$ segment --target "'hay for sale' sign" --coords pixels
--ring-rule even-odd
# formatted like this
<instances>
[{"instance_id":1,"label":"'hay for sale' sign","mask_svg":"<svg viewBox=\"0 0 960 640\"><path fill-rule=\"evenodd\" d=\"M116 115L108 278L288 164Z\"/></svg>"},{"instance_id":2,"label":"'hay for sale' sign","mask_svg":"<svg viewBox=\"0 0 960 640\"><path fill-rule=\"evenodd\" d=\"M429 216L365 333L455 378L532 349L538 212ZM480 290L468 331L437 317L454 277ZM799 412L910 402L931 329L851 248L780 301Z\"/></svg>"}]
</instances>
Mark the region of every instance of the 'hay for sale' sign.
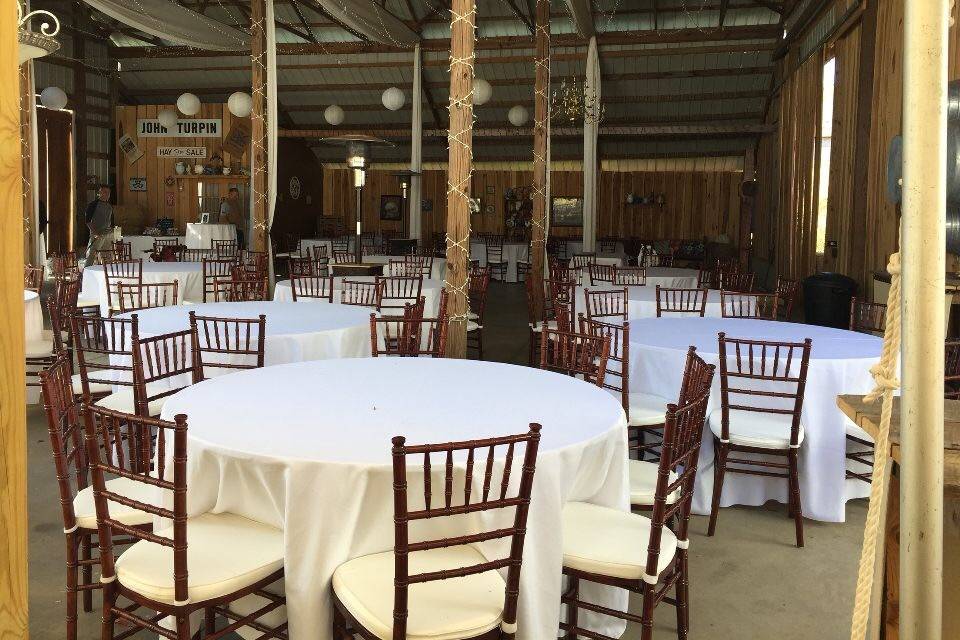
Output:
<instances>
[{"instance_id":1,"label":"'hay for sale' sign","mask_svg":"<svg viewBox=\"0 0 960 640\"><path fill-rule=\"evenodd\" d=\"M157 147L157 157L162 158L180 158L203 159L207 157L207 147Z\"/></svg>"},{"instance_id":2,"label":"'hay for sale' sign","mask_svg":"<svg viewBox=\"0 0 960 640\"><path fill-rule=\"evenodd\" d=\"M197 138L214 137L219 138L222 134L222 119L200 119L178 120L173 128L169 130L156 119L138 119L137 124L137 137L182 137L187 138L192 137Z\"/></svg>"}]
</instances>

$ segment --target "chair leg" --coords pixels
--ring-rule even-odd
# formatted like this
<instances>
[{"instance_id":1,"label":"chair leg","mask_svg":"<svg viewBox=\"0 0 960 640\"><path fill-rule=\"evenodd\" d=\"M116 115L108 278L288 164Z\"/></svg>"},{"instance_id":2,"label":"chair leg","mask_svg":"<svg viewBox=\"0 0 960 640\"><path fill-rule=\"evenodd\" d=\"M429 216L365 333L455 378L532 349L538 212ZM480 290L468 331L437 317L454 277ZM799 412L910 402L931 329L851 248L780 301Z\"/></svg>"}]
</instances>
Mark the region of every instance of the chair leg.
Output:
<instances>
[{"instance_id":1,"label":"chair leg","mask_svg":"<svg viewBox=\"0 0 960 640\"><path fill-rule=\"evenodd\" d=\"M338 608L334 606L333 611L333 617L332 626L333 640L350 640L350 637L347 631L345 618Z\"/></svg>"},{"instance_id":2,"label":"chair leg","mask_svg":"<svg viewBox=\"0 0 960 640\"><path fill-rule=\"evenodd\" d=\"M796 537L796 545L801 548L804 546L803 531L803 521L801 499L799 489L798 454L798 449L791 449L788 456L789 464L789 487L791 494L791 501L793 504L793 516L795 521Z\"/></svg>"},{"instance_id":3,"label":"chair leg","mask_svg":"<svg viewBox=\"0 0 960 640\"><path fill-rule=\"evenodd\" d=\"M477 340L478 360L483 360L483 329L477 329Z\"/></svg>"},{"instance_id":4,"label":"chair leg","mask_svg":"<svg viewBox=\"0 0 960 640\"><path fill-rule=\"evenodd\" d=\"M101 640L113 640L114 634L115 617L113 613L113 609L116 603L115 587L115 583L111 582L104 585L102 597L103 603L103 609L101 631Z\"/></svg>"},{"instance_id":5,"label":"chair leg","mask_svg":"<svg viewBox=\"0 0 960 640\"><path fill-rule=\"evenodd\" d=\"M724 479L728 445L716 441L715 458L714 483L710 517L708 531L708 536L713 536L715 532L723 483Z\"/></svg>"},{"instance_id":6,"label":"chair leg","mask_svg":"<svg viewBox=\"0 0 960 640\"><path fill-rule=\"evenodd\" d=\"M570 602L567 604L566 619L567 623L573 628L578 627L578 608L575 602ZM568 594L575 600L579 598L579 578L574 576L569 576ZM568 630L563 640L576 640L577 636L576 632L572 630Z\"/></svg>"},{"instance_id":7,"label":"chair leg","mask_svg":"<svg viewBox=\"0 0 960 640\"><path fill-rule=\"evenodd\" d=\"M176 631L178 640L191 640L190 620L190 616L181 616L176 618Z\"/></svg>"},{"instance_id":8,"label":"chair leg","mask_svg":"<svg viewBox=\"0 0 960 640\"><path fill-rule=\"evenodd\" d=\"M215 626L215 620L216 616L214 610L211 608L209 608L204 610L204 634L209 635L214 633L216 629Z\"/></svg>"},{"instance_id":9,"label":"chair leg","mask_svg":"<svg viewBox=\"0 0 960 640\"><path fill-rule=\"evenodd\" d=\"M653 640L653 617L655 606L656 585L645 584L643 591L642 619L641 628L641 640Z\"/></svg>"},{"instance_id":10,"label":"chair leg","mask_svg":"<svg viewBox=\"0 0 960 640\"><path fill-rule=\"evenodd\" d=\"M680 575L675 586L676 592L677 608L676 606L678 640L686 640L689 629L689 598L688 581L687 552L684 550L679 550L679 569Z\"/></svg>"},{"instance_id":11,"label":"chair leg","mask_svg":"<svg viewBox=\"0 0 960 640\"><path fill-rule=\"evenodd\" d=\"M88 534L81 537L81 560L91 560L91 556L92 536ZM82 600L83 610L86 614L92 611L92 591L87 589L82 592ZM82 566L82 579L84 584L90 584L92 581L92 566L88 563Z\"/></svg>"},{"instance_id":12,"label":"chair leg","mask_svg":"<svg viewBox=\"0 0 960 640\"><path fill-rule=\"evenodd\" d=\"M78 612L77 607L77 587L79 570L77 560L79 541L75 532L66 535L67 551L65 599L66 597L66 634L67 640L76 640Z\"/></svg>"}]
</instances>

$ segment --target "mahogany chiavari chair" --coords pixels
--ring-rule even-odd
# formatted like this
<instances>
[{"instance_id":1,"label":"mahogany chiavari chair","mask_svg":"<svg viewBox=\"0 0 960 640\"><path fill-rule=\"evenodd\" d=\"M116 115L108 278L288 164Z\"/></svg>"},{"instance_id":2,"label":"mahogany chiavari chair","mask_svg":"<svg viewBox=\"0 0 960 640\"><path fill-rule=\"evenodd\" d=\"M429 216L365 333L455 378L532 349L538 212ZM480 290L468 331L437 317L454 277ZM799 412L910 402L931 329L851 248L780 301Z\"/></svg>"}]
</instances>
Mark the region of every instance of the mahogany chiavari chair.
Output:
<instances>
[{"instance_id":1,"label":"mahogany chiavari chair","mask_svg":"<svg viewBox=\"0 0 960 640\"><path fill-rule=\"evenodd\" d=\"M334 279L332 276L300 275L291 275L291 286L292 298L294 302L302 299L325 300L330 303L333 303L334 288Z\"/></svg>"},{"instance_id":2,"label":"mahogany chiavari chair","mask_svg":"<svg viewBox=\"0 0 960 640\"><path fill-rule=\"evenodd\" d=\"M214 640L251 623L274 639L287 640L286 622L275 628L264 625L266 615L285 605L284 597L266 593L265 588L283 578L283 534L279 529L227 512L187 516L187 416L178 413L173 422L134 416L91 405L85 412L85 435L97 517L103 597L101 640L119 640L142 630L172 640L191 640L191 615L203 613L205 639ZM172 495L171 508L120 495L105 478L109 475L126 478L142 494L166 492ZM116 503L141 510L171 524L153 533L125 524L117 513ZM124 437L125 431L151 435L139 438L153 446L144 446L138 456L117 455L111 445ZM249 615L238 613L239 607L229 608L229 604L254 593L264 605ZM114 548L121 533L135 540L118 558ZM231 623L216 631L216 616L224 617ZM161 625L168 618L173 625Z\"/></svg>"},{"instance_id":3,"label":"mahogany chiavari chair","mask_svg":"<svg viewBox=\"0 0 960 640\"><path fill-rule=\"evenodd\" d=\"M419 272L425 280L432 277L434 258L429 255L410 254L403 257L403 261L410 265L413 265L419 268Z\"/></svg>"},{"instance_id":4,"label":"mahogany chiavari chair","mask_svg":"<svg viewBox=\"0 0 960 640\"><path fill-rule=\"evenodd\" d=\"M799 281L785 278L778 276L775 289L775 292L779 299L778 310L781 319L788 320L792 317L793 307L797 299L799 291Z\"/></svg>"},{"instance_id":5,"label":"mahogany chiavari chair","mask_svg":"<svg viewBox=\"0 0 960 640\"><path fill-rule=\"evenodd\" d=\"M579 270L571 268L568 261L555 260L550 263L549 271L550 275L550 280L568 282L573 282L579 285L581 273Z\"/></svg>"},{"instance_id":6,"label":"mahogany chiavari chair","mask_svg":"<svg viewBox=\"0 0 960 640\"><path fill-rule=\"evenodd\" d=\"M424 318L413 310L413 305L407 304L404 316L385 316L379 317L374 313L370 314L371 353L373 357L387 356L400 357L428 357L440 358L445 357L448 323L440 318Z\"/></svg>"},{"instance_id":7,"label":"mahogany chiavari chair","mask_svg":"<svg viewBox=\"0 0 960 640\"><path fill-rule=\"evenodd\" d=\"M55 330L51 332L43 331L40 339L27 341L25 345L25 374L27 387L40 387L39 373L43 369L52 365L56 357L65 351L61 332ZM56 313L54 299L48 299L46 303L52 321Z\"/></svg>"},{"instance_id":8,"label":"mahogany chiavari chair","mask_svg":"<svg viewBox=\"0 0 960 640\"><path fill-rule=\"evenodd\" d=\"M180 240L176 237L168 238L158 238L160 237L154 239L152 253L161 254L163 249L166 247L171 247L175 249L181 246Z\"/></svg>"},{"instance_id":9,"label":"mahogany chiavari chair","mask_svg":"<svg viewBox=\"0 0 960 640\"><path fill-rule=\"evenodd\" d=\"M178 261L183 262L195 262L200 263L205 259L210 259L215 257L211 249L196 249L184 247L178 251L177 256Z\"/></svg>"},{"instance_id":10,"label":"mahogany chiavari chair","mask_svg":"<svg viewBox=\"0 0 960 640\"><path fill-rule=\"evenodd\" d=\"M574 282L548 280L546 284L548 293L547 300L552 318L556 323L556 328L562 331L571 331L575 330L574 319L575 298L576 286Z\"/></svg>"},{"instance_id":11,"label":"mahogany chiavari chair","mask_svg":"<svg viewBox=\"0 0 960 640\"><path fill-rule=\"evenodd\" d=\"M882 303L874 303L864 302L854 297L851 299L850 322L849 329L853 331L871 334L883 334L885 327L887 305Z\"/></svg>"},{"instance_id":12,"label":"mahogany chiavari chair","mask_svg":"<svg viewBox=\"0 0 960 640\"><path fill-rule=\"evenodd\" d=\"M394 550L353 559L336 568L333 578L333 638L361 637L398 639L438 637L483 640L512 640L517 630L517 604L524 542L541 426L532 422L526 434L440 444L408 445L402 435L392 438L394 505ZM457 529L455 537L411 540L411 523L435 521L434 531ZM475 543L503 540L495 546L507 552L506 557L481 554ZM423 484L422 497L411 498L408 474ZM509 525L494 529L492 524L478 530L481 523L504 523L512 508L514 513ZM458 524L466 513L473 514L463 528ZM443 487L443 497L434 494L433 487ZM463 491L453 493L463 477ZM453 461L465 459L465 470ZM483 468L482 481L474 474ZM392 608L380 604L392 601ZM522 461L516 470L515 458ZM511 483L511 475L520 476Z\"/></svg>"},{"instance_id":13,"label":"mahogany chiavari chair","mask_svg":"<svg viewBox=\"0 0 960 640\"><path fill-rule=\"evenodd\" d=\"M331 246L335 258L337 252L344 253L348 253L350 245L353 240L351 236L340 235L334 238L331 242Z\"/></svg>"},{"instance_id":14,"label":"mahogany chiavari chair","mask_svg":"<svg viewBox=\"0 0 960 640\"><path fill-rule=\"evenodd\" d=\"M76 254L74 251L59 253L55 253L51 255L51 266L53 275L55 279L60 279L66 277L79 277L79 266Z\"/></svg>"},{"instance_id":15,"label":"mahogany chiavari chair","mask_svg":"<svg viewBox=\"0 0 960 640\"><path fill-rule=\"evenodd\" d=\"M328 252L328 244L316 244L311 247L311 254L315 261L325 264L330 261L330 256Z\"/></svg>"},{"instance_id":16,"label":"mahogany chiavari chair","mask_svg":"<svg viewBox=\"0 0 960 640\"><path fill-rule=\"evenodd\" d=\"M944 393L945 399L960 399L960 340L954 339L945 341L945 371L944 378L945 386Z\"/></svg>"},{"instance_id":17,"label":"mahogany chiavari chair","mask_svg":"<svg viewBox=\"0 0 960 640\"><path fill-rule=\"evenodd\" d=\"M214 255L220 258L232 257L235 258L239 252L238 242L235 240L211 240L211 248Z\"/></svg>"},{"instance_id":18,"label":"mahogany chiavari chair","mask_svg":"<svg viewBox=\"0 0 960 640\"><path fill-rule=\"evenodd\" d=\"M587 320L598 319L618 318L622 321L628 321L628 289L625 287L621 289L605 289L597 291L584 289L584 300Z\"/></svg>"},{"instance_id":19,"label":"mahogany chiavari chair","mask_svg":"<svg viewBox=\"0 0 960 640\"><path fill-rule=\"evenodd\" d=\"M709 419L714 438L715 475L708 536L715 534L724 477L728 472L786 479L788 484L789 510L795 521L797 547L804 547L801 499L799 489L798 453L804 439L801 415L812 342L809 338L799 343L729 338L722 331L719 335L719 353L721 385L721 407L712 412Z\"/></svg>"},{"instance_id":20,"label":"mahogany chiavari chair","mask_svg":"<svg viewBox=\"0 0 960 640\"><path fill-rule=\"evenodd\" d=\"M133 386L133 340L138 334L138 315L134 313L122 319L118 317L103 318L98 315L75 314L71 316L72 336L79 372L72 380L74 394L81 396L85 403L97 402L114 409L128 413L135 413Z\"/></svg>"},{"instance_id":21,"label":"mahogany chiavari chair","mask_svg":"<svg viewBox=\"0 0 960 640\"><path fill-rule=\"evenodd\" d=\"M484 239L486 266L491 270L491 277L505 282L508 268L508 263L505 259L503 253L504 249L502 236L490 236Z\"/></svg>"},{"instance_id":22,"label":"mahogany chiavari chair","mask_svg":"<svg viewBox=\"0 0 960 640\"><path fill-rule=\"evenodd\" d=\"M713 269L700 269L698 273L698 283L697 287L701 289L719 289L720 287L719 280L720 276L719 272Z\"/></svg>"},{"instance_id":23,"label":"mahogany chiavari chair","mask_svg":"<svg viewBox=\"0 0 960 640\"><path fill-rule=\"evenodd\" d=\"M605 237L598 240L600 253L608 254L615 253L618 240L613 237Z\"/></svg>"},{"instance_id":24,"label":"mahogany chiavari chair","mask_svg":"<svg viewBox=\"0 0 960 640\"><path fill-rule=\"evenodd\" d=\"M199 377L191 352L192 340L192 330L187 329L179 331L143 338L135 334L132 341L133 387L136 414L143 417L155 417L159 415L164 403L168 397L198 381Z\"/></svg>"},{"instance_id":25,"label":"mahogany chiavari chair","mask_svg":"<svg viewBox=\"0 0 960 640\"><path fill-rule=\"evenodd\" d=\"M406 304L415 304L421 298L423 278L419 276L376 276L375 281L380 287L379 309L389 312L393 310L402 310Z\"/></svg>"},{"instance_id":26,"label":"mahogany chiavari chair","mask_svg":"<svg viewBox=\"0 0 960 640\"><path fill-rule=\"evenodd\" d=\"M384 285L380 282L376 280L372 281L361 281L344 278L341 283L341 287L340 304L366 306L379 310L383 294Z\"/></svg>"},{"instance_id":27,"label":"mahogany chiavari chair","mask_svg":"<svg viewBox=\"0 0 960 640\"><path fill-rule=\"evenodd\" d=\"M735 271L721 271L719 274L719 286L720 290L748 293L753 291L754 279L754 274L750 273Z\"/></svg>"},{"instance_id":28,"label":"mahogany chiavari chair","mask_svg":"<svg viewBox=\"0 0 960 640\"><path fill-rule=\"evenodd\" d=\"M610 323L595 319L589 319L581 312L578 317L580 332L601 339L606 338L609 342L607 365L602 386L618 395L629 422L630 418L629 367L629 322L625 321L621 323Z\"/></svg>"},{"instance_id":29,"label":"mahogany chiavari chair","mask_svg":"<svg viewBox=\"0 0 960 640\"><path fill-rule=\"evenodd\" d=\"M416 277L419 276L423 277L423 271L420 266L402 259L400 260L390 259L388 263L387 274L391 276Z\"/></svg>"},{"instance_id":30,"label":"mahogany chiavari chair","mask_svg":"<svg viewBox=\"0 0 960 640\"><path fill-rule=\"evenodd\" d=\"M120 312L119 289L120 284L143 284L143 262L141 258L135 260L120 260L104 263L103 265L107 296L109 314Z\"/></svg>"},{"instance_id":31,"label":"mahogany chiavari chair","mask_svg":"<svg viewBox=\"0 0 960 640\"><path fill-rule=\"evenodd\" d=\"M477 360L483 360L483 336L485 312L488 291L491 278L491 271L488 266L486 272L477 277L471 276L468 291L469 317L467 323L467 349L476 348Z\"/></svg>"},{"instance_id":32,"label":"mahogany chiavari chair","mask_svg":"<svg viewBox=\"0 0 960 640\"><path fill-rule=\"evenodd\" d=\"M590 285L593 286L599 283L607 283L613 285L617 269L615 265L607 264L592 263L587 266L588 269Z\"/></svg>"},{"instance_id":33,"label":"mahogany chiavari chair","mask_svg":"<svg viewBox=\"0 0 960 640\"><path fill-rule=\"evenodd\" d=\"M178 280L174 279L171 283L134 283L130 284L120 283L118 287L118 296L120 305L119 312L123 313L145 309L176 305L178 304Z\"/></svg>"},{"instance_id":34,"label":"mahogany chiavari chair","mask_svg":"<svg viewBox=\"0 0 960 640\"><path fill-rule=\"evenodd\" d=\"M540 368L581 378L585 381L603 388L611 340L607 337L598 337L577 332L547 329L543 333L540 346Z\"/></svg>"},{"instance_id":35,"label":"mahogany chiavari chair","mask_svg":"<svg viewBox=\"0 0 960 640\"><path fill-rule=\"evenodd\" d=\"M216 300L228 302L239 302L262 301L266 300L267 294L267 284L266 279L262 278L249 279L245 278L241 279L234 278L230 279L215 279Z\"/></svg>"},{"instance_id":36,"label":"mahogany chiavari chair","mask_svg":"<svg viewBox=\"0 0 960 640\"><path fill-rule=\"evenodd\" d=\"M275 252L274 258L281 260L291 257L303 257L303 251L302 240L294 234L290 233L285 233L283 237L283 243L279 252Z\"/></svg>"},{"instance_id":37,"label":"mahogany chiavari chair","mask_svg":"<svg viewBox=\"0 0 960 640\"><path fill-rule=\"evenodd\" d=\"M320 276L319 264L311 257L290 256L288 259L288 273L291 279L295 277L314 276Z\"/></svg>"},{"instance_id":38,"label":"mahogany chiavari chair","mask_svg":"<svg viewBox=\"0 0 960 640\"><path fill-rule=\"evenodd\" d=\"M269 255L265 252L244 249L239 251L237 262L237 269L239 269L244 279L267 278L269 269Z\"/></svg>"},{"instance_id":39,"label":"mahogany chiavari chair","mask_svg":"<svg viewBox=\"0 0 960 640\"><path fill-rule=\"evenodd\" d=\"M665 314L679 313L686 315L698 315L704 318L709 291L702 288L690 289L667 288L656 285L657 318L661 317Z\"/></svg>"},{"instance_id":40,"label":"mahogany chiavari chair","mask_svg":"<svg viewBox=\"0 0 960 640\"><path fill-rule=\"evenodd\" d=\"M60 354L52 366L40 373L43 400L48 426L48 438L52 451L66 544L66 583L65 587L66 623L66 637L70 640L77 640L78 594L82 600L83 612L92 612L92 592L102 588L101 580L93 580L93 570L100 560L92 554L97 528L96 513L92 488L89 484L89 469L78 405L74 398L70 361L66 354ZM153 515L115 502L111 507L117 519L127 526L151 530ZM148 492L138 492L136 486L126 478L119 477L105 482L111 491L139 501L152 502L154 497ZM123 443L129 444L134 441L129 438L112 444L119 446Z\"/></svg>"},{"instance_id":41,"label":"mahogany chiavari chair","mask_svg":"<svg viewBox=\"0 0 960 640\"><path fill-rule=\"evenodd\" d=\"M609 636L580 627L579 610L593 611L639 624L641 640L652 640L654 609L663 600L677 607L678 638L686 638L689 627L689 576L688 569L689 521L700 449L714 367L708 365L697 368L697 387L701 392L667 407L661 457L651 478L653 485L652 513L647 516L582 502L570 502L565 505L562 516L563 572L567 579L567 587L560 600L566 608L566 620L559 625L566 638L587 637L614 640ZM581 581L627 589L643 598L640 614L597 607L580 598ZM672 600L666 596L672 588L675 596Z\"/></svg>"},{"instance_id":42,"label":"mahogany chiavari chair","mask_svg":"<svg viewBox=\"0 0 960 640\"><path fill-rule=\"evenodd\" d=\"M236 263L234 259L230 258L205 258L201 258L203 282L203 294L202 299L204 303L209 302L216 302L221 301L217 298L218 292L216 283L221 280L228 280L232 278L232 270Z\"/></svg>"},{"instance_id":43,"label":"mahogany chiavari chair","mask_svg":"<svg viewBox=\"0 0 960 640\"><path fill-rule=\"evenodd\" d=\"M674 263L674 255L672 252L668 253L658 253L647 245L642 251L638 262L638 266L647 267L672 267Z\"/></svg>"},{"instance_id":44,"label":"mahogany chiavari chair","mask_svg":"<svg viewBox=\"0 0 960 640\"><path fill-rule=\"evenodd\" d=\"M733 292L721 289L721 304L722 318L746 318L770 320L776 320L779 297L775 294Z\"/></svg>"},{"instance_id":45,"label":"mahogany chiavari chair","mask_svg":"<svg viewBox=\"0 0 960 640\"><path fill-rule=\"evenodd\" d=\"M263 368L265 355L266 317L263 313L256 318L227 318L196 315L195 311L190 311L191 351L194 362L195 380L199 382L209 378L211 371L225 373L236 370Z\"/></svg>"},{"instance_id":46,"label":"mahogany chiavari chair","mask_svg":"<svg viewBox=\"0 0 960 640\"><path fill-rule=\"evenodd\" d=\"M575 253L570 264L573 269L588 269L592 265L596 264L596 253Z\"/></svg>"},{"instance_id":47,"label":"mahogany chiavari chair","mask_svg":"<svg viewBox=\"0 0 960 640\"><path fill-rule=\"evenodd\" d=\"M613 286L646 286L646 271L644 267L626 267L614 266Z\"/></svg>"},{"instance_id":48,"label":"mahogany chiavari chair","mask_svg":"<svg viewBox=\"0 0 960 640\"><path fill-rule=\"evenodd\" d=\"M133 260L132 249L132 243L119 240L113 243L114 250L117 260Z\"/></svg>"},{"instance_id":49,"label":"mahogany chiavari chair","mask_svg":"<svg viewBox=\"0 0 960 640\"><path fill-rule=\"evenodd\" d=\"M333 264L348 264L352 262L354 258L348 251L344 250L340 250L334 249L333 254Z\"/></svg>"},{"instance_id":50,"label":"mahogany chiavari chair","mask_svg":"<svg viewBox=\"0 0 960 640\"><path fill-rule=\"evenodd\" d=\"M534 366L539 356L539 342L544 328L556 329L557 325L552 307L549 303L549 294L545 292L547 282L541 282L536 279L529 279L525 281L525 288L528 316L528 323L529 333L528 342L529 346L528 361L529 366ZM539 286L544 290L543 307L539 315L535 312L534 286Z\"/></svg>"},{"instance_id":51,"label":"mahogany chiavari chair","mask_svg":"<svg viewBox=\"0 0 960 640\"><path fill-rule=\"evenodd\" d=\"M40 294L44 280L45 269L43 265L35 266L28 264L24 266L24 289L36 292L38 294Z\"/></svg>"}]
</instances>

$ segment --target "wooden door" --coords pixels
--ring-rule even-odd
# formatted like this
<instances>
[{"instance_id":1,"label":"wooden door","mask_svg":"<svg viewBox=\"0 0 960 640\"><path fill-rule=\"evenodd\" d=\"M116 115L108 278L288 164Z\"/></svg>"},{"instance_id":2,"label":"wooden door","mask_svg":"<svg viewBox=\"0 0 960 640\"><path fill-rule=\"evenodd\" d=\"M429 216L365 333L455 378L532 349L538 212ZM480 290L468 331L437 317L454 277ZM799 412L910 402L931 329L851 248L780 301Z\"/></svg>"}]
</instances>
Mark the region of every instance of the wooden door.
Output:
<instances>
[{"instance_id":1,"label":"wooden door","mask_svg":"<svg viewBox=\"0 0 960 640\"><path fill-rule=\"evenodd\" d=\"M38 162L38 190L41 212L46 211L47 220L46 235L48 253L73 250L76 221L83 211L76 212L72 196L74 192L73 159L73 114L68 111L54 111L37 106Z\"/></svg>"}]
</instances>

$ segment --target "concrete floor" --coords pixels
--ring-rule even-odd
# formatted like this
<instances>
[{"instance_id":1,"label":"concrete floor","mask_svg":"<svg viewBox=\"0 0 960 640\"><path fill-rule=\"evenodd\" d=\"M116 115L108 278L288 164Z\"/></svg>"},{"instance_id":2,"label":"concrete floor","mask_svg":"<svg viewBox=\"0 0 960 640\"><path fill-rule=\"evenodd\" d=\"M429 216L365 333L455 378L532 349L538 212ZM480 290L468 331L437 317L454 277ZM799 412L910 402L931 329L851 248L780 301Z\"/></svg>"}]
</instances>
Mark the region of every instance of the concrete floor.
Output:
<instances>
[{"instance_id":1,"label":"concrete floor","mask_svg":"<svg viewBox=\"0 0 960 640\"><path fill-rule=\"evenodd\" d=\"M860 500L847 504L847 522L841 525L804 521L806 548L796 549L792 524L783 505L770 504L762 508L733 507L722 510L716 537L706 538L706 517L692 516L690 554L691 640L809 640L840 640L849 637L849 624L867 502ZM64 613L63 596L65 552L54 472L42 408L28 407L30 555L30 635L35 640L58 640L64 636ZM524 287L494 283L491 287L485 326L485 359L526 364L528 351ZM655 639L676 638L674 609L663 604L656 613ZM98 612L99 598L95 596L93 613L79 615L79 639L88 640L99 637ZM639 638L639 628L630 626L623 638Z\"/></svg>"}]
</instances>

